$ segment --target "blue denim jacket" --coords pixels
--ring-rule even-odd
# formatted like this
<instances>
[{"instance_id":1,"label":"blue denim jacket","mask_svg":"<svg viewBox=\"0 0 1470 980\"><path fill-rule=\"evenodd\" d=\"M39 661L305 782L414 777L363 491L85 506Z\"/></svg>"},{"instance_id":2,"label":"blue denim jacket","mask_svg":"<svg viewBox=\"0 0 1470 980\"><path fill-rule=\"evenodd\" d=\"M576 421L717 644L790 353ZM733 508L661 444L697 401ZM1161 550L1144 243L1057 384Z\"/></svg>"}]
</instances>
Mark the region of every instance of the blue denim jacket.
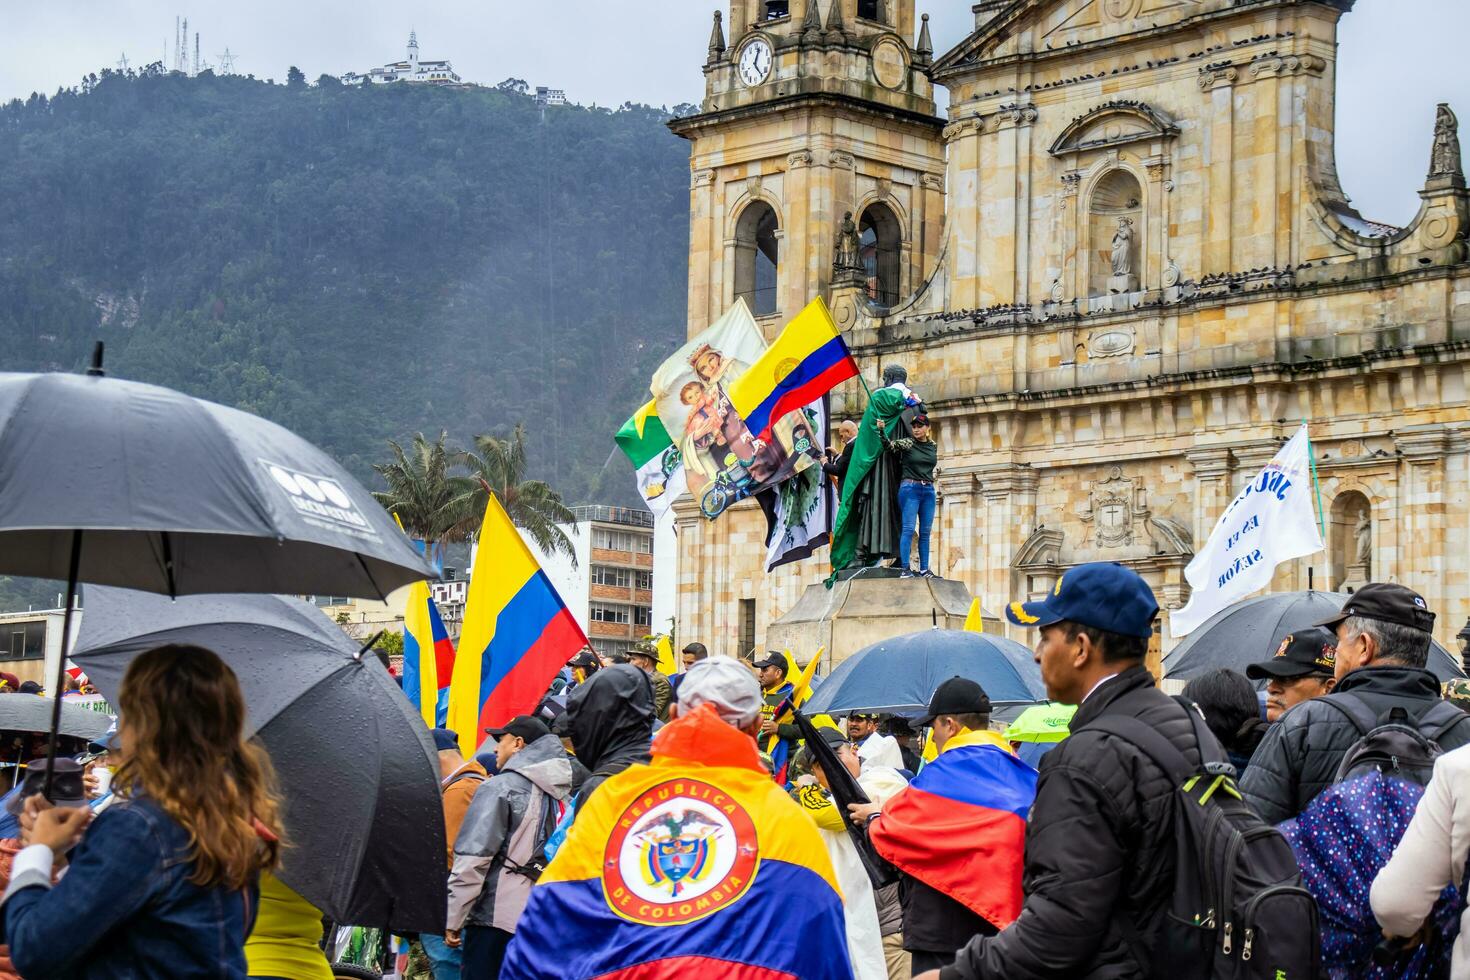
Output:
<instances>
[{"instance_id":1,"label":"blue denim jacket","mask_svg":"<svg viewBox=\"0 0 1470 980\"><path fill-rule=\"evenodd\" d=\"M16 969L22 976L71 980L241 980L247 977L243 946L257 909L258 888L236 891L222 887L202 888L188 881L194 866L188 858L188 833L151 800L142 798L116 804L97 817L69 857L69 868L53 889L37 885L16 890L0 908L0 922Z\"/></svg>"}]
</instances>

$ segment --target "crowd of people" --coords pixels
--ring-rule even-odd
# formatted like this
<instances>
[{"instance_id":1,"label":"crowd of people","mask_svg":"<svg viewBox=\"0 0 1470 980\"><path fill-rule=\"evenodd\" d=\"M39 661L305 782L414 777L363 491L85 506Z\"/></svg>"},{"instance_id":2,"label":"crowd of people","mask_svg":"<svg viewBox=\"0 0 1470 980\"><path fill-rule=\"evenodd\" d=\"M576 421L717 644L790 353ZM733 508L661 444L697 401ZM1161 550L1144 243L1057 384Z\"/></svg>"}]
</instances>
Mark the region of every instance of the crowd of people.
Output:
<instances>
[{"instance_id":1,"label":"crowd of people","mask_svg":"<svg viewBox=\"0 0 1470 980\"><path fill-rule=\"evenodd\" d=\"M1159 606L1144 580L1120 564L1099 563L1072 568L1044 599L1010 604L1009 621L1036 631L1035 656L1050 699L1076 708L1067 737L1022 761L979 682L958 676L939 686L922 718L855 712L840 718L798 716L789 657L734 658L686 643L679 674L664 676L652 645L611 660L585 650L570 662L537 710L486 730L479 755L465 759L457 732L434 729L443 800L445 933L419 935L409 978L671 976L715 960L781 975L859 980L1183 976L1470 976L1470 936L1442 927L1463 915L1470 818L1470 720L1460 687L1447 698L1426 663L1434 617L1420 596L1397 584L1367 584L1326 622L1292 632L1247 669L1198 675L1175 697L1162 692L1144 662ZM0 845L0 977L240 977L326 980L320 913L273 874L289 838L268 757L245 733L245 707L235 675L209 650L171 646L137 656L120 688L118 729L77 759L33 764L3 804L13 823ZM1363 788L1388 780L1408 788L1409 806L1392 820L1362 810ZM1352 855L1356 885L1320 866L1322 852ZM1239 839L1224 863L1211 856L1208 834ZM1253 902L1297 901L1253 919ZM1209 906L1185 922L1194 895ZM1332 911L1306 916L1301 901Z\"/></svg>"}]
</instances>

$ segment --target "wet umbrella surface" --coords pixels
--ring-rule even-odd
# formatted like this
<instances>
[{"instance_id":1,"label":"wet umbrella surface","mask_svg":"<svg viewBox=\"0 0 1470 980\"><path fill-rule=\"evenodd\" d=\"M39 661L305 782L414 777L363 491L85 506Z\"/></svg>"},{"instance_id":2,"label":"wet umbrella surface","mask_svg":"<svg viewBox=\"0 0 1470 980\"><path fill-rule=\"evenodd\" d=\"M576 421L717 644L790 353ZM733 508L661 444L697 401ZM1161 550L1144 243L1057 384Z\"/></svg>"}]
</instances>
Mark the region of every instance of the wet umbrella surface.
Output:
<instances>
[{"instance_id":1,"label":"wet umbrella surface","mask_svg":"<svg viewBox=\"0 0 1470 980\"><path fill-rule=\"evenodd\" d=\"M280 875L285 882L337 922L390 927L399 932L444 931L446 848L436 749L422 721L373 653L357 660L357 648L327 616L307 602L289 597L254 595L188 597L178 600L120 589L89 587L86 592L87 613L74 658L103 692L114 697L130 660L141 652L166 643L196 644L215 651L237 673L248 707L247 734L257 734L272 756L285 800L284 823L289 841Z\"/></svg>"},{"instance_id":2,"label":"wet umbrella surface","mask_svg":"<svg viewBox=\"0 0 1470 980\"><path fill-rule=\"evenodd\" d=\"M960 630L930 629L885 640L862 649L838 665L802 709L808 715L865 711L906 715L923 714L936 688L951 677L960 676L976 681L984 688L1000 718L1010 709L1045 701L1045 689L1030 649L1003 637Z\"/></svg>"},{"instance_id":3,"label":"wet umbrella surface","mask_svg":"<svg viewBox=\"0 0 1470 980\"><path fill-rule=\"evenodd\" d=\"M1249 664L1271 659L1287 634L1326 619L1339 611L1350 597L1346 594L1314 591L1266 594L1234 604L1219 612L1186 637L1166 658L1164 663L1165 677L1189 679L1219 668L1228 668L1243 672ZM1432 641L1427 667L1442 681L1465 676L1456 659L1438 641Z\"/></svg>"}]
</instances>

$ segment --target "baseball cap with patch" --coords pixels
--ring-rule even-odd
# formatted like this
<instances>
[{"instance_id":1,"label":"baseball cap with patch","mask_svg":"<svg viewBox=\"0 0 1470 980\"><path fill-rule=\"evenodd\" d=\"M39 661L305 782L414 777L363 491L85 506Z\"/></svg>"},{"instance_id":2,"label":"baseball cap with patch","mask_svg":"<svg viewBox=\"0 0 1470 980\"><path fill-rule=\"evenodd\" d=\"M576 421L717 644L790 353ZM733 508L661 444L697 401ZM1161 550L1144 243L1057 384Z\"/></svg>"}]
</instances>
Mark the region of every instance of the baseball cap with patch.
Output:
<instances>
[{"instance_id":1,"label":"baseball cap with patch","mask_svg":"<svg viewBox=\"0 0 1470 980\"><path fill-rule=\"evenodd\" d=\"M1335 670L1336 638L1331 632L1320 627L1311 627L1288 634L1283 640L1271 660L1250 664L1246 670L1246 676L1254 681L1272 678L1287 679L1311 675L1332 676Z\"/></svg>"},{"instance_id":2,"label":"baseball cap with patch","mask_svg":"<svg viewBox=\"0 0 1470 980\"><path fill-rule=\"evenodd\" d=\"M1045 627L1065 620L1116 634L1146 638L1153 635L1153 622L1159 611L1156 599L1150 587L1137 573L1119 563L1095 562L1080 565L1065 572L1045 599L1032 602L1012 602L1006 608L1006 617L1015 625L1026 627Z\"/></svg>"},{"instance_id":3,"label":"baseball cap with patch","mask_svg":"<svg viewBox=\"0 0 1470 980\"><path fill-rule=\"evenodd\" d=\"M1339 624L1349 617L1361 617L1405 626L1425 632L1432 632L1436 616L1428 610L1423 597L1407 587L1391 583L1369 583L1350 595L1339 612L1315 625L1334 631Z\"/></svg>"}]
</instances>

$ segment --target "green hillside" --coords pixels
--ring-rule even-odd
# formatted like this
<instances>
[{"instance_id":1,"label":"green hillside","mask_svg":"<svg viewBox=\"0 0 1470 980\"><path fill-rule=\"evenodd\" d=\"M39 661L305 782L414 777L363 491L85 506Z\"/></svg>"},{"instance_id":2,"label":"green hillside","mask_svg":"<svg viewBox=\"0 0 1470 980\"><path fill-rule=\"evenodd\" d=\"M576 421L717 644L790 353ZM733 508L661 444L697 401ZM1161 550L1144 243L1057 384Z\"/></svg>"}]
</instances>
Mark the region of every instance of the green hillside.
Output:
<instances>
[{"instance_id":1,"label":"green hillside","mask_svg":"<svg viewBox=\"0 0 1470 980\"><path fill-rule=\"evenodd\" d=\"M188 78L153 68L135 76L107 72L76 89L0 108L0 371L77 370L95 339L106 340L110 374L170 386L268 416L323 446L370 484L388 439L447 428L454 443L526 421L532 442L531 476L547 479L570 501L634 502L632 474L620 457L607 466L614 430L643 399L652 368L684 335L687 257L687 145L665 130L666 112L645 107L541 109L515 86L455 91L406 85L347 89L328 76L310 86L295 72L286 86L235 76ZM52 587L0 580L0 607L47 595Z\"/></svg>"},{"instance_id":2,"label":"green hillside","mask_svg":"<svg viewBox=\"0 0 1470 980\"><path fill-rule=\"evenodd\" d=\"M526 421L534 443L532 475L551 480L571 501L628 497L633 480L622 463L603 470L616 428L639 403L652 368L684 335L687 249L687 145L664 129L667 112L642 107L541 109L514 88L449 91L404 84L358 89L331 80L274 85L239 76L187 78L154 70L134 77L107 73L75 90L0 107L0 369L71 370L82 364L95 338L107 341L111 374L159 383L264 414L329 449L366 481L388 438L446 427L457 441Z\"/></svg>"}]
</instances>

